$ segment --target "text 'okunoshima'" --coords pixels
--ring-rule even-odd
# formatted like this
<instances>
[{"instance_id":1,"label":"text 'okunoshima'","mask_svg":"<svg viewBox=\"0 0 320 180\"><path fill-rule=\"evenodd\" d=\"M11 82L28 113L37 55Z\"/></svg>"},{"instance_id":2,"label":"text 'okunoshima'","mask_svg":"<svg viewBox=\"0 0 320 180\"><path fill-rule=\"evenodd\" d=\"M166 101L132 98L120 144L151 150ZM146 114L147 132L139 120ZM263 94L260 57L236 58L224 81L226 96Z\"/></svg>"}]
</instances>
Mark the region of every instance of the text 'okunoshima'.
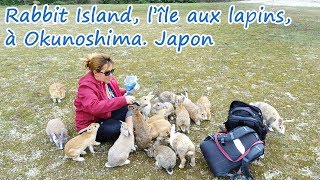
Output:
<instances>
[{"instance_id":1,"label":"text 'okunoshima'","mask_svg":"<svg viewBox=\"0 0 320 180\"><path fill-rule=\"evenodd\" d=\"M28 9L20 7L7 7L4 18L7 35L3 42L6 47L15 47L22 42L24 46L29 47L39 46L40 47L95 47L102 46L107 47L126 46L131 48L142 47L146 47L151 44L156 47L163 47L175 49L176 53L181 53L185 47L213 47L216 43L213 37L219 36L219 30L220 26L224 25L242 24L244 30L248 30L252 24L272 24L288 26L292 23L291 17L285 17L285 10L279 10L275 12L267 10L265 6L261 5L257 10L245 10L239 9L234 5L229 5L227 16L223 16L223 11L218 9L204 10L201 9L197 10L193 9L188 12L180 13L178 8L172 8L178 6L162 5L152 5L147 6L145 13L140 10L134 11L134 5L129 5L121 10L115 10L109 7L94 5L90 7L81 6L72 8L70 11L65 6L52 6L46 5L40 6L34 5ZM73 23L71 27L83 26L80 31L67 29L70 34L59 34L56 28L45 29L45 26L39 29L33 29L32 24L39 24L41 25L52 24L59 29L67 28L66 24ZM24 26L25 33L22 41L17 39L17 35L14 28L10 27L11 24L19 24ZM223 17L228 17L223 25ZM191 30L196 26L197 32ZM91 27L96 25L93 31ZM197 28L203 26L204 28Z\"/></svg>"}]
</instances>

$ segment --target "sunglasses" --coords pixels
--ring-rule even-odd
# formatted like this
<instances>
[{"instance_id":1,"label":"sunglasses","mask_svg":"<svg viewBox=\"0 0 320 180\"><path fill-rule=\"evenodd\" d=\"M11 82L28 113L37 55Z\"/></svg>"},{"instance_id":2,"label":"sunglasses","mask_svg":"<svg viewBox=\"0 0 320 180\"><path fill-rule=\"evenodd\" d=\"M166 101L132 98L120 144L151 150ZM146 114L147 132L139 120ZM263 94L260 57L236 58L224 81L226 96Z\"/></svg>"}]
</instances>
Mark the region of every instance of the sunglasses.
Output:
<instances>
[{"instance_id":1,"label":"sunglasses","mask_svg":"<svg viewBox=\"0 0 320 180\"><path fill-rule=\"evenodd\" d=\"M102 73L106 76L109 76L114 73L115 69L111 69L110 71L102 72L100 73Z\"/></svg>"}]
</instances>

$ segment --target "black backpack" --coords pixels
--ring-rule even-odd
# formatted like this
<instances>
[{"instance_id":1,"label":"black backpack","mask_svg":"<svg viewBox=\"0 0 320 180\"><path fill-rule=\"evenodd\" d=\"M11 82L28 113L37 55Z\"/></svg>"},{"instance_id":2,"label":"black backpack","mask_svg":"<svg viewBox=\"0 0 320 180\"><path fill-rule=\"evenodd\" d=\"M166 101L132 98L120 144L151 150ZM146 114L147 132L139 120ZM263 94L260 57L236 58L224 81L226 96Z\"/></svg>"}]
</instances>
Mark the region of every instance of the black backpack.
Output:
<instances>
[{"instance_id":1,"label":"black backpack","mask_svg":"<svg viewBox=\"0 0 320 180\"><path fill-rule=\"evenodd\" d=\"M213 134L206 137L200 144L200 148L203 155L212 173L216 176L228 176L232 179L235 179L241 172L245 175L247 179L253 179L253 178L249 171L249 167L250 163L264 154L264 144L259 138L257 133L252 129L246 126L242 126L236 128L232 130L226 134ZM238 173L232 174L232 170L238 170ZM241 151L238 149L242 147Z\"/></svg>"},{"instance_id":2,"label":"black backpack","mask_svg":"<svg viewBox=\"0 0 320 180\"><path fill-rule=\"evenodd\" d=\"M264 141L265 140L268 129L267 125L263 125L263 119L261 110L257 107L248 104L240 101L233 101L230 106L227 120L224 124L227 131L230 131L235 128L239 126L247 126L251 128L256 131L256 132L262 141Z\"/></svg>"}]
</instances>

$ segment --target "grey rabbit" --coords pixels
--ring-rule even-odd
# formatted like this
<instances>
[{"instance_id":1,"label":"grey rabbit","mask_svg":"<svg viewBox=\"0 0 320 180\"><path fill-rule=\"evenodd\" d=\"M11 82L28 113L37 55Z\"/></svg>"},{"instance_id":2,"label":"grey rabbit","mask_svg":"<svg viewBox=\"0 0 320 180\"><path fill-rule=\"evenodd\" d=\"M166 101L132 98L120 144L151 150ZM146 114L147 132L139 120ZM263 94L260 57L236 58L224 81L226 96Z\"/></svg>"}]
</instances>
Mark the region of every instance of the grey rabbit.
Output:
<instances>
[{"instance_id":1,"label":"grey rabbit","mask_svg":"<svg viewBox=\"0 0 320 180\"><path fill-rule=\"evenodd\" d=\"M47 124L46 131L46 132L50 140L50 142L54 143L57 147L59 149L63 149L64 146L67 141L68 135L67 129L66 128L63 122L58 118L50 120Z\"/></svg>"},{"instance_id":2,"label":"grey rabbit","mask_svg":"<svg viewBox=\"0 0 320 180\"><path fill-rule=\"evenodd\" d=\"M172 173L173 175L173 168L175 167L176 163L176 155L174 151L169 147L168 146L160 145L160 142L161 138L157 138L157 140L154 144L154 145L150 147L147 151L147 155L150 157L154 157L156 161L154 165L158 168L162 168L166 169L167 173L171 175Z\"/></svg>"},{"instance_id":3,"label":"grey rabbit","mask_svg":"<svg viewBox=\"0 0 320 180\"><path fill-rule=\"evenodd\" d=\"M108 152L108 162L104 165L107 167L113 167L125 165L130 163L130 159L129 161L128 159L130 152L135 151L136 149L134 145L134 135L132 131L128 126L127 123L120 121L122 123L121 126L120 131L121 133L119 137L115 142Z\"/></svg>"}]
</instances>

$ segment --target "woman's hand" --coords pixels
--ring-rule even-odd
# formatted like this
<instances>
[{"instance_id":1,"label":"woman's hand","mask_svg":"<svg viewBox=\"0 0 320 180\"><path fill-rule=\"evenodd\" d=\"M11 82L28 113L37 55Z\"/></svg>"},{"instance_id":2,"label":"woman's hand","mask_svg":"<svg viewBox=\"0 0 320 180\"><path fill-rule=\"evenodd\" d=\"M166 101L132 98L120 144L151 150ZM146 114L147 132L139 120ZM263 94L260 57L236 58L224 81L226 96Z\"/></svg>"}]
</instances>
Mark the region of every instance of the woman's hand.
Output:
<instances>
[{"instance_id":1,"label":"woman's hand","mask_svg":"<svg viewBox=\"0 0 320 180\"><path fill-rule=\"evenodd\" d=\"M125 97L127 104L133 104L135 101L135 97L133 96L125 96Z\"/></svg>"}]
</instances>

